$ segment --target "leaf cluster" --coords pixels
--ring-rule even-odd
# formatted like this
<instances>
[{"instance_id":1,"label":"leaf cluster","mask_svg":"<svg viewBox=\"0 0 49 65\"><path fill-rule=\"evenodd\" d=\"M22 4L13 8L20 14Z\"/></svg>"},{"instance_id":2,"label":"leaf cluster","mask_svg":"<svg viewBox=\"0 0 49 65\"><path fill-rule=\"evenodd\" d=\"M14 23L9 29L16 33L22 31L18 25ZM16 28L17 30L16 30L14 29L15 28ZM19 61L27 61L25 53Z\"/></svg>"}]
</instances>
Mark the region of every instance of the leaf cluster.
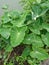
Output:
<instances>
[{"instance_id":1,"label":"leaf cluster","mask_svg":"<svg viewBox=\"0 0 49 65\"><path fill-rule=\"evenodd\" d=\"M18 63L19 61L19 65L23 65L23 62L26 61L31 65L40 65L40 62L48 58L49 58L49 53L48 55L49 49L49 0L21 0L22 6L23 4L24 10L21 12L19 12L15 10L11 11L8 11L8 10L3 13L5 14L1 17L0 26L0 48L1 52L0 50L1 53L3 49L4 50L3 55L0 55L0 57L3 57L4 63L4 65L6 65L7 61L8 58L9 60L9 54L13 51L15 47L19 47L18 46L23 44L24 46L25 44L25 47L21 55L20 56L16 56L15 54L14 58L15 58ZM7 65L14 65L13 57Z\"/></svg>"}]
</instances>

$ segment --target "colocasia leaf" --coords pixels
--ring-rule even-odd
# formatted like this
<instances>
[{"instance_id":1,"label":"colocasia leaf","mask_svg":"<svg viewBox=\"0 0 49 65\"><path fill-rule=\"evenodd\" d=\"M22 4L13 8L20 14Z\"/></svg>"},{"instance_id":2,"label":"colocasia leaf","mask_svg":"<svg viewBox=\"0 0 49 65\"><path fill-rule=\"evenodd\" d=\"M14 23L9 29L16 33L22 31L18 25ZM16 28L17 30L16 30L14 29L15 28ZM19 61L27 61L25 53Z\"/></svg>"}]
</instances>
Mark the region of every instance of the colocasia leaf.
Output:
<instances>
[{"instance_id":1,"label":"colocasia leaf","mask_svg":"<svg viewBox=\"0 0 49 65\"><path fill-rule=\"evenodd\" d=\"M30 34L26 35L26 36L23 43L26 44L32 44L33 46L42 47L43 47L44 44L43 43L40 37L41 36L36 35L32 33L33 34Z\"/></svg>"},{"instance_id":2,"label":"colocasia leaf","mask_svg":"<svg viewBox=\"0 0 49 65\"><path fill-rule=\"evenodd\" d=\"M26 17L27 14L25 13L21 15L19 19L15 20L13 20L10 22L14 25L13 26L21 27L25 25L24 24Z\"/></svg>"},{"instance_id":3,"label":"colocasia leaf","mask_svg":"<svg viewBox=\"0 0 49 65\"><path fill-rule=\"evenodd\" d=\"M49 33L49 24L47 23L43 23L42 26L42 28L47 30Z\"/></svg>"},{"instance_id":4,"label":"colocasia leaf","mask_svg":"<svg viewBox=\"0 0 49 65\"><path fill-rule=\"evenodd\" d=\"M45 60L45 59L49 58L49 56L44 49L38 48L39 49L36 48L35 50L30 53L30 56L33 58L37 58L39 60Z\"/></svg>"},{"instance_id":5,"label":"colocasia leaf","mask_svg":"<svg viewBox=\"0 0 49 65\"><path fill-rule=\"evenodd\" d=\"M25 35L25 30L26 32L27 27L23 27L19 28L15 27L15 29L11 31L10 44L11 42L12 47L15 47L19 45L23 40Z\"/></svg>"},{"instance_id":6,"label":"colocasia leaf","mask_svg":"<svg viewBox=\"0 0 49 65\"><path fill-rule=\"evenodd\" d=\"M29 29L34 33L36 34L40 34L40 30L42 29L42 22L41 21L43 20L39 19L35 21L33 21L35 22L29 25Z\"/></svg>"},{"instance_id":7,"label":"colocasia leaf","mask_svg":"<svg viewBox=\"0 0 49 65\"><path fill-rule=\"evenodd\" d=\"M49 33L48 31L45 35L41 35L42 37L42 39L47 46L49 46Z\"/></svg>"},{"instance_id":8,"label":"colocasia leaf","mask_svg":"<svg viewBox=\"0 0 49 65\"><path fill-rule=\"evenodd\" d=\"M1 36L5 38L6 39L8 39L9 38L11 29L9 28L0 28L0 32Z\"/></svg>"},{"instance_id":9,"label":"colocasia leaf","mask_svg":"<svg viewBox=\"0 0 49 65\"><path fill-rule=\"evenodd\" d=\"M6 53L7 52L11 52L13 49L11 45L9 44L7 44L5 48Z\"/></svg>"}]
</instances>

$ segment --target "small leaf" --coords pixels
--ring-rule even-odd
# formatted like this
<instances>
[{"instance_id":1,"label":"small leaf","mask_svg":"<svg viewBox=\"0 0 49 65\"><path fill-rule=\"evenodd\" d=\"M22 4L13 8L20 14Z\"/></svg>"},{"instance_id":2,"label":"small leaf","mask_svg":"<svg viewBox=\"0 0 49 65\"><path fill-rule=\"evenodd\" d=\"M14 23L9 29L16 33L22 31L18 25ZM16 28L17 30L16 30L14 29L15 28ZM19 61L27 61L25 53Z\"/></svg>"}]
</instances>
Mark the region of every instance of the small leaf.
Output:
<instances>
[{"instance_id":1,"label":"small leaf","mask_svg":"<svg viewBox=\"0 0 49 65\"><path fill-rule=\"evenodd\" d=\"M0 32L1 36L5 38L6 39L8 39L9 38L11 29L7 28L0 28Z\"/></svg>"},{"instance_id":2,"label":"small leaf","mask_svg":"<svg viewBox=\"0 0 49 65\"><path fill-rule=\"evenodd\" d=\"M5 13L2 17L2 21L4 24L10 22L11 20L8 15L8 13Z\"/></svg>"},{"instance_id":3,"label":"small leaf","mask_svg":"<svg viewBox=\"0 0 49 65\"><path fill-rule=\"evenodd\" d=\"M7 44L5 48L5 52L11 52L13 49L11 45L9 44Z\"/></svg>"},{"instance_id":4,"label":"small leaf","mask_svg":"<svg viewBox=\"0 0 49 65\"><path fill-rule=\"evenodd\" d=\"M7 10L8 9L8 5L4 5L2 8L2 9Z\"/></svg>"},{"instance_id":5,"label":"small leaf","mask_svg":"<svg viewBox=\"0 0 49 65\"><path fill-rule=\"evenodd\" d=\"M10 18L15 19L19 19L20 15L20 13L18 11L14 10L9 12Z\"/></svg>"},{"instance_id":6,"label":"small leaf","mask_svg":"<svg viewBox=\"0 0 49 65\"><path fill-rule=\"evenodd\" d=\"M42 39L47 46L49 46L49 33L48 31L45 35L41 35L42 37Z\"/></svg>"},{"instance_id":7,"label":"small leaf","mask_svg":"<svg viewBox=\"0 0 49 65\"><path fill-rule=\"evenodd\" d=\"M37 58L39 60L44 60L48 58L49 58L49 56L44 49L38 48L39 49L35 48L37 49L33 51L30 53L30 56L33 58Z\"/></svg>"},{"instance_id":8,"label":"small leaf","mask_svg":"<svg viewBox=\"0 0 49 65\"><path fill-rule=\"evenodd\" d=\"M41 0L35 0L38 2L36 3L41 3Z\"/></svg>"},{"instance_id":9,"label":"small leaf","mask_svg":"<svg viewBox=\"0 0 49 65\"><path fill-rule=\"evenodd\" d=\"M43 29L46 29L49 33L49 24L47 23L43 23L42 25Z\"/></svg>"},{"instance_id":10,"label":"small leaf","mask_svg":"<svg viewBox=\"0 0 49 65\"><path fill-rule=\"evenodd\" d=\"M25 59L26 59L30 52L30 48L28 47L26 47L23 51L21 56Z\"/></svg>"},{"instance_id":11,"label":"small leaf","mask_svg":"<svg viewBox=\"0 0 49 65\"><path fill-rule=\"evenodd\" d=\"M45 1L47 2L43 2L41 5L41 7L48 7L49 9L49 1Z\"/></svg>"},{"instance_id":12,"label":"small leaf","mask_svg":"<svg viewBox=\"0 0 49 65\"><path fill-rule=\"evenodd\" d=\"M8 62L10 63L6 65L13 65L13 63L12 62Z\"/></svg>"}]
</instances>

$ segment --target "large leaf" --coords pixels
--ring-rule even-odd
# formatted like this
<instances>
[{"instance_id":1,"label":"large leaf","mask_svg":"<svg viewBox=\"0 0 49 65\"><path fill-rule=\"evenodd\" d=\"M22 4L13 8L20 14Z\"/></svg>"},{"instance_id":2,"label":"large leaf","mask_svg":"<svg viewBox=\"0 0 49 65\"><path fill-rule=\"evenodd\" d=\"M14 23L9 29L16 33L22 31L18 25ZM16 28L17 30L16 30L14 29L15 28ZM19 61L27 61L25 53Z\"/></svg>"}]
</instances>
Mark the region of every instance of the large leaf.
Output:
<instances>
[{"instance_id":1,"label":"large leaf","mask_svg":"<svg viewBox=\"0 0 49 65\"><path fill-rule=\"evenodd\" d=\"M34 45L38 47L42 47L43 45L43 43L40 37L41 36L36 35L32 33L33 34L29 34L25 37L24 41L24 44L30 44Z\"/></svg>"},{"instance_id":2,"label":"large leaf","mask_svg":"<svg viewBox=\"0 0 49 65\"><path fill-rule=\"evenodd\" d=\"M27 27L23 27L19 28L15 27L11 32L10 42L13 48L14 47L15 47L19 45L23 40L25 35L25 30L26 32Z\"/></svg>"},{"instance_id":3,"label":"large leaf","mask_svg":"<svg viewBox=\"0 0 49 65\"><path fill-rule=\"evenodd\" d=\"M48 31L45 35L41 35L42 37L42 39L47 46L49 46L49 33Z\"/></svg>"},{"instance_id":4,"label":"large leaf","mask_svg":"<svg viewBox=\"0 0 49 65\"><path fill-rule=\"evenodd\" d=\"M49 56L44 49L38 48L39 49L36 48L35 50L30 53L30 56L33 58L37 58L39 60L45 60L45 59L49 58Z\"/></svg>"}]
</instances>

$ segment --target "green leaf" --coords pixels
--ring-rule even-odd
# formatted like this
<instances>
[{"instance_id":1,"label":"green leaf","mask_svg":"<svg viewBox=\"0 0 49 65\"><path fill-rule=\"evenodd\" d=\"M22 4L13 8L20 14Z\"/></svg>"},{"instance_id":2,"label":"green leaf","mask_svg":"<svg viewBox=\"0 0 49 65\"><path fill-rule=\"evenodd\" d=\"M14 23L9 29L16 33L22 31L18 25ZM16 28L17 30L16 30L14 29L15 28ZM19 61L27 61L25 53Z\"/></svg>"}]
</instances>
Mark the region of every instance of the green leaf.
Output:
<instances>
[{"instance_id":1,"label":"green leaf","mask_svg":"<svg viewBox=\"0 0 49 65\"><path fill-rule=\"evenodd\" d=\"M14 25L12 26L22 27L24 24L26 17L27 13L25 13L21 15L19 19L15 20L13 20L10 22Z\"/></svg>"},{"instance_id":2,"label":"green leaf","mask_svg":"<svg viewBox=\"0 0 49 65\"><path fill-rule=\"evenodd\" d=\"M42 11L40 7L41 6L35 5L33 5L32 8L32 19L36 20L36 18L38 18Z\"/></svg>"},{"instance_id":3,"label":"green leaf","mask_svg":"<svg viewBox=\"0 0 49 65\"><path fill-rule=\"evenodd\" d=\"M14 19L17 20L15 19L19 19L20 15L17 11L8 11L10 12L5 12L3 16L2 15L2 20L4 24L10 22Z\"/></svg>"},{"instance_id":4,"label":"green leaf","mask_svg":"<svg viewBox=\"0 0 49 65\"><path fill-rule=\"evenodd\" d=\"M30 53L30 56L33 58L37 58L39 60L45 60L45 59L49 58L49 56L44 49L38 48L39 49L36 48L35 50Z\"/></svg>"},{"instance_id":5,"label":"green leaf","mask_svg":"<svg viewBox=\"0 0 49 65\"><path fill-rule=\"evenodd\" d=\"M45 8L43 9L42 10L42 11L39 16L39 17L45 15L46 13L49 9L49 8Z\"/></svg>"},{"instance_id":6,"label":"green leaf","mask_svg":"<svg viewBox=\"0 0 49 65\"><path fill-rule=\"evenodd\" d=\"M13 49L11 45L9 44L7 44L5 48L5 52L11 52Z\"/></svg>"},{"instance_id":7,"label":"green leaf","mask_svg":"<svg viewBox=\"0 0 49 65\"><path fill-rule=\"evenodd\" d=\"M30 34L26 35L26 36L23 43L26 44L30 44L34 45L38 47L43 47L44 44L43 43L40 37L41 36L36 35L32 33L33 34Z\"/></svg>"},{"instance_id":8,"label":"green leaf","mask_svg":"<svg viewBox=\"0 0 49 65\"><path fill-rule=\"evenodd\" d=\"M11 31L10 44L11 42L12 47L15 47L19 45L23 40L25 35L25 30L26 32L27 27L23 27L19 28L15 27L15 29Z\"/></svg>"},{"instance_id":9,"label":"green leaf","mask_svg":"<svg viewBox=\"0 0 49 65\"><path fill-rule=\"evenodd\" d=\"M46 29L49 33L49 24L47 23L43 23L42 25L43 29Z\"/></svg>"},{"instance_id":10,"label":"green leaf","mask_svg":"<svg viewBox=\"0 0 49 65\"><path fill-rule=\"evenodd\" d=\"M49 1L48 1L41 3L41 7L48 7L49 9Z\"/></svg>"},{"instance_id":11,"label":"green leaf","mask_svg":"<svg viewBox=\"0 0 49 65\"><path fill-rule=\"evenodd\" d=\"M6 39L8 39L9 38L11 29L9 28L0 28L0 32L1 36L5 38Z\"/></svg>"},{"instance_id":12,"label":"green leaf","mask_svg":"<svg viewBox=\"0 0 49 65\"><path fill-rule=\"evenodd\" d=\"M37 19L36 21L29 26L29 28L32 32L36 34L40 34L40 30L42 29L42 21L41 23L42 20L41 19Z\"/></svg>"},{"instance_id":13,"label":"green leaf","mask_svg":"<svg viewBox=\"0 0 49 65\"><path fill-rule=\"evenodd\" d=\"M13 63L12 62L8 62L10 63L6 65L13 65Z\"/></svg>"},{"instance_id":14,"label":"green leaf","mask_svg":"<svg viewBox=\"0 0 49 65\"><path fill-rule=\"evenodd\" d=\"M4 24L10 22L11 20L8 15L8 13L5 13L2 17L2 21Z\"/></svg>"},{"instance_id":15,"label":"green leaf","mask_svg":"<svg viewBox=\"0 0 49 65\"><path fill-rule=\"evenodd\" d=\"M45 35L41 35L42 37L42 39L47 46L49 46L49 33L48 31Z\"/></svg>"},{"instance_id":16,"label":"green leaf","mask_svg":"<svg viewBox=\"0 0 49 65\"><path fill-rule=\"evenodd\" d=\"M30 56L27 60L30 65L39 65L40 61L39 63L39 60L35 59L32 59Z\"/></svg>"},{"instance_id":17,"label":"green leaf","mask_svg":"<svg viewBox=\"0 0 49 65\"><path fill-rule=\"evenodd\" d=\"M40 5L38 6L39 5L34 5L32 8L32 19L35 20L40 17L44 15L45 15L45 14L49 9L49 8L42 8L42 10Z\"/></svg>"},{"instance_id":18,"label":"green leaf","mask_svg":"<svg viewBox=\"0 0 49 65\"><path fill-rule=\"evenodd\" d=\"M7 10L8 9L8 5L4 5L2 8L2 9Z\"/></svg>"},{"instance_id":19,"label":"green leaf","mask_svg":"<svg viewBox=\"0 0 49 65\"><path fill-rule=\"evenodd\" d=\"M36 3L41 3L41 0L35 0L38 2Z\"/></svg>"},{"instance_id":20,"label":"green leaf","mask_svg":"<svg viewBox=\"0 0 49 65\"><path fill-rule=\"evenodd\" d=\"M25 59L27 58L27 57L30 53L30 48L27 46L23 51L21 56Z\"/></svg>"},{"instance_id":21,"label":"green leaf","mask_svg":"<svg viewBox=\"0 0 49 65\"><path fill-rule=\"evenodd\" d=\"M13 19L19 19L20 17L20 13L18 11L14 10L9 12L9 16Z\"/></svg>"}]
</instances>

